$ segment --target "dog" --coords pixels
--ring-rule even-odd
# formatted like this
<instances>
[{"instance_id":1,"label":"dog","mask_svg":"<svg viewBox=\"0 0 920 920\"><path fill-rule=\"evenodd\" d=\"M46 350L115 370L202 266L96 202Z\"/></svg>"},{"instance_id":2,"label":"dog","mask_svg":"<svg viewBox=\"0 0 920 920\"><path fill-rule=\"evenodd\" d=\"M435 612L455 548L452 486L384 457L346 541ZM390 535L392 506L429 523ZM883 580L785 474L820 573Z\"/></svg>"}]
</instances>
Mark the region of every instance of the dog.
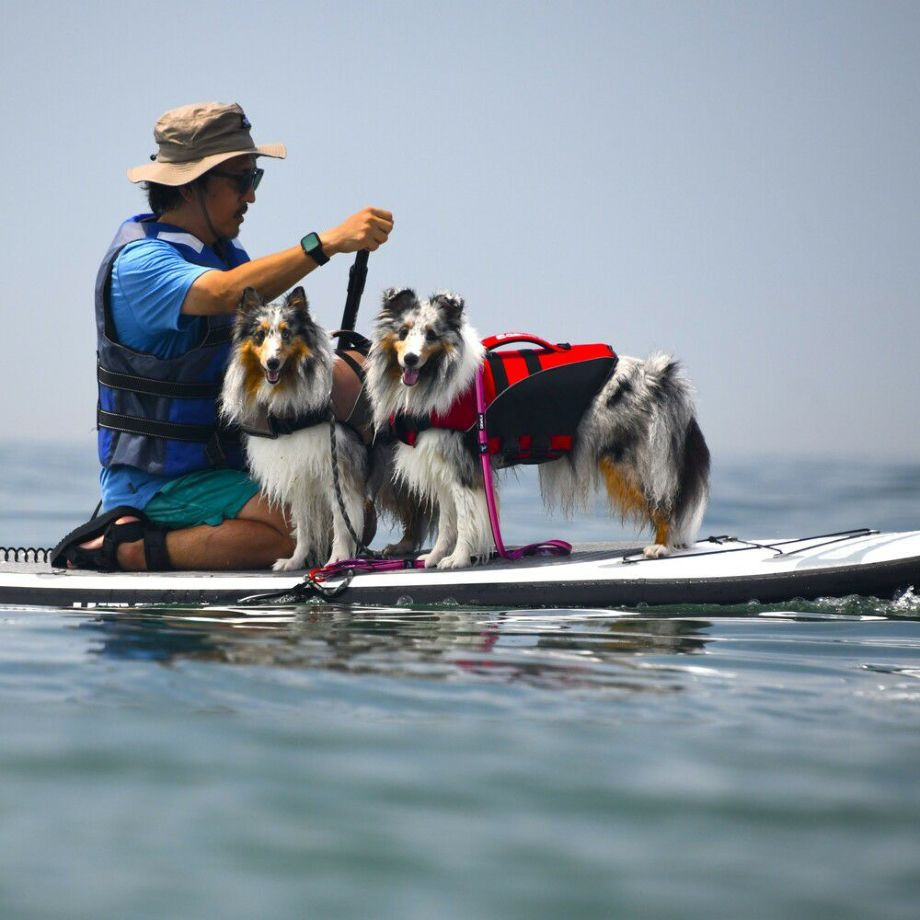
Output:
<instances>
[{"instance_id":1,"label":"dog","mask_svg":"<svg viewBox=\"0 0 920 920\"><path fill-rule=\"evenodd\" d=\"M333 384L334 351L330 335L313 320L303 287L296 287L283 301L265 303L253 288L245 289L237 310L230 361L224 379L221 401L221 416L241 427L251 472L270 501L289 508L296 545L292 557L277 559L274 571L287 571L307 566L330 564L353 557L357 549L355 536L363 533L365 518L365 485L367 478L367 448L358 433L346 424L335 423L335 439L339 486L351 531L344 519L334 489L329 411Z\"/></svg>"},{"instance_id":2,"label":"dog","mask_svg":"<svg viewBox=\"0 0 920 920\"><path fill-rule=\"evenodd\" d=\"M420 557L426 567L459 568L491 557L492 538L479 458L468 432L427 426L432 418L447 416L472 387L486 351L466 317L464 299L447 291L420 301L411 288L385 290L367 363L367 383L378 433L406 418L422 423L413 445L398 442L395 452L395 476L424 501L437 509L437 536L431 551ZM695 541L708 502L710 454L695 414L692 388L674 359L656 352L645 361L623 356L610 358L615 370L599 382L580 418L569 452L540 466L540 489L546 507L560 506L566 514L587 505L598 487L605 487L613 511L654 528L654 542L644 548L644 556L655 559Z\"/></svg>"}]
</instances>

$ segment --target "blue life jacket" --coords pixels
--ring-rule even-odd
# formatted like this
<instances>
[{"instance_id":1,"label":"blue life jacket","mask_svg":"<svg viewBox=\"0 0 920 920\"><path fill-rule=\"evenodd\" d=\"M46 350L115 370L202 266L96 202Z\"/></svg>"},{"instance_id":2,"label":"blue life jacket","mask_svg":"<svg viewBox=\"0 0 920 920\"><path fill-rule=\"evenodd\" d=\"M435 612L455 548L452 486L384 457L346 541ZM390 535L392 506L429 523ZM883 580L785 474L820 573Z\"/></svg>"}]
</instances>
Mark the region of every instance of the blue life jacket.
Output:
<instances>
[{"instance_id":1,"label":"blue life jacket","mask_svg":"<svg viewBox=\"0 0 920 920\"><path fill-rule=\"evenodd\" d=\"M99 397L97 411L99 459L104 468L123 464L154 474L177 476L208 468L245 468L239 433L220 425L217 404L230 351L234 316L203 317L201 340L187 353L166 359L126 347L117 341L110 305L110 286L114 261L125 246L141 239L157 239L171 244L188 262L225 271L250 260L246 252L234 243L224 243L224 258L182 228L157 222L150 214L133 216L121 225L99 268L94 292L97 330L97 373Z\"/></svg>"}]
</instances>

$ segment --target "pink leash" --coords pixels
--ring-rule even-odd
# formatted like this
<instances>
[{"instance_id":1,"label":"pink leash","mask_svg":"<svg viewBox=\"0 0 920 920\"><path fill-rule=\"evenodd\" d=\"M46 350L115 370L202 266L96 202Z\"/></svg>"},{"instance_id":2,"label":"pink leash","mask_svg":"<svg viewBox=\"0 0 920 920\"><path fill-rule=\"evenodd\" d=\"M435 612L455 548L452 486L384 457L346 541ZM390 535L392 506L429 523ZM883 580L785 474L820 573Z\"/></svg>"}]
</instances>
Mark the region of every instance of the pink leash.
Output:
<instances>
[{"instance_id":1,"label":"pink leash","mask_svg":"<svg viewBox=\"0 0 920 920\"><path fill-rule=\"evenodd\" d=\"M514 560L533 555L567 555L571 553L572 545L560 539L553 539L531 544L512 550L506 550L501 536L497 506L494 491L491 464L489 458L485 395L483 378L485 365L481 365L476 376L475 387L477 418L477 434L485 493L493 539L499 556L506 559Z\"/></svg>"}]
</instances>

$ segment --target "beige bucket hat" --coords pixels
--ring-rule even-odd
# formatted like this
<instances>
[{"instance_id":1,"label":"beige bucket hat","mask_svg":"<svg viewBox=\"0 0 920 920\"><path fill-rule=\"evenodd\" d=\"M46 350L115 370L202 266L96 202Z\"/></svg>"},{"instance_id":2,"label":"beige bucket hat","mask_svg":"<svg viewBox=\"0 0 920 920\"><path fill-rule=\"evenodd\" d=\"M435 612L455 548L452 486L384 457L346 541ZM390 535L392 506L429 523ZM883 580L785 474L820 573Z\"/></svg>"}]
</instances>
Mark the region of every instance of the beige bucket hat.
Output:
<instances>
[{"instance_id":1,"label":"beige bucket hat","mask_svg":"<svg viewBox=\"0 0 920 920\"><path fill-rule=\"evenodd\" d=\"M242 155L263 156L286 158L286 149L283 144L255 145L250 134L251 125L241 107L237 103L229 104L209 102L195 103L168 111L159 118L153 130L159 151L151 156L151 163L129 169L127 173L129 180L135 183L147 181L169 186L180 186L192 181L223 161Z\"/></svg>"}]
</instances>

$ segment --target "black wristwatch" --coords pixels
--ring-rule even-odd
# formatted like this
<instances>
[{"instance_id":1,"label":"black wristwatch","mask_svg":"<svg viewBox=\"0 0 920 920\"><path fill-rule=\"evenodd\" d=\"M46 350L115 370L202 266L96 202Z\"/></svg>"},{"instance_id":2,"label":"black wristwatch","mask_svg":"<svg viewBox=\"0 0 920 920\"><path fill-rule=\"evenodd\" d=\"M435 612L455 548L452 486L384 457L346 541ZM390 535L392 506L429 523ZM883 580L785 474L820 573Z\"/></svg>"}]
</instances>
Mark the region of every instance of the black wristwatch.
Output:
<instances>
[{"instance_id":1,"label":"black wristwatch","mask_svg":"<svg viewBox=\"0 0 920 920\"><path fill-rule=\"evenodd\" d=\"M324 265L329 261L329 257L325 253L322 247L322 243L317 233L311 232L302 238L300 242L305 254L311 258L319 265Z\"/></svg>"}]
</instances>

